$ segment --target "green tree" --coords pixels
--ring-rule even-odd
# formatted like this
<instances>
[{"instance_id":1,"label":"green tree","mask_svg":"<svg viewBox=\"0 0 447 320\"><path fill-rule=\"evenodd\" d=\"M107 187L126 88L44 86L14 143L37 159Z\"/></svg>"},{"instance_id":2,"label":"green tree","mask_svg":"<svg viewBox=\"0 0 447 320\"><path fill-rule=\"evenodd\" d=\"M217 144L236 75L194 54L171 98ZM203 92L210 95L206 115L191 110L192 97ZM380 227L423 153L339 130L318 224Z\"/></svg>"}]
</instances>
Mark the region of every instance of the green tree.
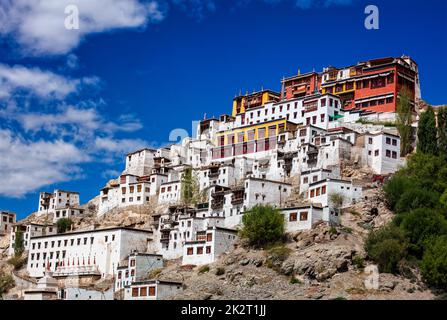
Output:
<instances>
[{"instance_id":1,"label":"green tree","mask_svg":"<svg viewBox=\"0 0 447 320\"><path fill-rule=\"evenodd\" d=\"M369 257L377 263L379 268L380 272L392 273L396 273L398 269L398 264L406 255L406 239L404 233L397 227L393 225L389 225L382 228L371 232L365 242L365 249Z\"/></svg>"},{"instance_id":2,"label":"green tree","mask_svg":"<svg viewBox=\"0 0 447 320\"><path fill-rule=\"evenodd\" d=\"M444 216L435 210L426 208L418 208L404 215L400 226L407 236L410 243L408 247L410 253L416 257L421 258L428 241L431 237L445 235L447 235L447 221Z\"/></svg>"},{"instance_id":3,"label":"green tree","mask_svg":"<svg viewBox=\"0 0 447 320\"><path fill-rule=\"evenodd\" d=\"M397 213L403 213L408 212L414 209L425 207L430 208L434 208L438 205L439 199L439 194L434 191L429 190L415 187L413 186L403 192L398 201L395 208Z\"/></svg>"},{"instance_id":4,"label":"green tree","mask_svg":"<svg viewBox=\"0 0 447 320\"><path fill-rule=\"evenodd\" d=\"M14 280L12 276L8 274L9 275L2 273L0 275L0 299L2 298L3 294L4 294L10 289L13 287L14 287Z\"/></svg>"},{"instance_id":5,"label":"green tree","mask_svg":"<svg viewBox=\"0 0 447 320\"><path fill-rule=\"evenodd\" d=\"M72 225L72 221L68 218L62 218L58 220L56 224L57 228L57 232L59 233L63 233L70 229L71 225Z\"/></svg>"},{"instance_id":6,"label":"green tree","mask_svg":"<svg viewBox=\"0 0 447 320\"><path fill-rule=\"evenodd\" d=\"M418 141L417 148L418 152L435 155L438 153L437 130L436 126L436 122L435 113L430 105L427 110L422 113L420 118L418 126Z\"/></svg>"},{"instance_id":7,"label":"green tree","mask_svg":"<svg viewBox=\"0 0 447 320\"><path fill-rule=\"evenodd\" d=\"M442 237L431 238L427 245L427 247L424 252L421 264L421 269L422 275L428 284L441 288L445 290L447 289L447 236L440 236Z\"/></svg>"},{"instance_id":8,"label":"green tree","mask_svg":"<svg viewBox=\"0 0 447 320\"><path fill-rule=\"evenodd\" d=\"M404 176L394 175L391 179L387 181L383 187L388 206L391 210L395 210L396 206L399 201L401 197L405 192L405 191L410 189L412 183L408 177Z\"/></svg>"},{"instance_id":9,"label":"green tree","mask_svg":"<svg viewBox=\"0 0 447 320\"><path fill-rule=\"evenodd\" d=\"M439 109L437 116L438 124L438 128L439 154L445 156L443 157L447 157L447 107L446 107Z\"/></svg>"},{"instance_id":10,"label":"green tree","mask_svg":"<svg viewBox=\"0 0 447 320\"><path fill-rule=\"evenodd\" d=\"M20 257L24 250L24 240L23 235L24 237L23 231L22 231L18 229L15 233L15 239L13 244L14 252L15 257Z\"/></svg>"},{"instance_id":11,"label":"green tree","mask_svg":"<svg viewBox=\"0 0 447 320\"><path fill-rule=\"evenodd\" d=\"M397 173L398 176L405 177L411 180L410 184L420 188L424 188L435 191L442 194L447 187L447 162L446 158L422 153L417 153L412 155L407 163L406 167L401 170Z\"/></svg>"},{"instance_id":12,"label":"green tree","mask_svg":"<svg viewBox=\"0 0 447 320\"><path fill-rule=\"evenodd\" d=\"M412 130L412 113L413 109L410 102L410 95L407 89L403 89L400 93L399 98L396 109L396 123L397 129L399 133L401 141L401 154L402 158L411 152Z\"/></svg>"},{"instance_id":13,"label":"green tree","mask_svg":"<svg viewBox=\"0 0 447 320\"><path fill-rule=\"evenodd\" d=\"M273 206L256 205L242 216L242 220L243 226L240 232L241 237L249 240L250 245L258 247L281 240L284 234L284 217L280 211L272 207Z\"/></svg>"},{"instance_id":14,"label":"green tree","mask_svg":"<svg viewBox=\"0 0 447 320\"><path fill-rule=\"evenodd\" d=\"M183 172L181 182L181 198L184 205L194 205L200 202L203 196L200 192L198 180L196 175L191 168L187 167Z\"/></svg>"}]
</instances>

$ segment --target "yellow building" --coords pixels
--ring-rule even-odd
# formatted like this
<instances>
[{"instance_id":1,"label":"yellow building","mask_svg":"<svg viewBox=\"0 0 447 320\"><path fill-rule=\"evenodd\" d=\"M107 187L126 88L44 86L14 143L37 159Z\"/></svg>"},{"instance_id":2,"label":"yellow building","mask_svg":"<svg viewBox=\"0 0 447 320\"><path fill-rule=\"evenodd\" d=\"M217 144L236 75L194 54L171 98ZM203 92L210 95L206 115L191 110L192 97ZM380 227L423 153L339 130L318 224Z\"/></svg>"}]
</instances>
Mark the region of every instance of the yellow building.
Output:
<instances>
[{"instance_id":1,"label":"yellow building","mask_svg":"<svg viewBox=\"0 0 447 320\"><path fill-rule=\"evenodd\" d=\"M255 93L238 96L233 99L233 103L232 116L234 117L239 114L243 114L249 109L258 107L264 105L269 102L277 102L280 98L280 94L276 92L269 90L263 90Z\"/></svg>"},{"instance_id":2,"label":"yellow building","mask_svg":"<svg viewBox=\"0 0 447 320\"><path fill-rule=\"evenodd\" d=\"M273 120L257 124L243 126L230 130L224 131L217 133L217 137L216 146L223 146L252 141L277 136L281 133L287 131L291 131L295 130L297 125L284 119L279 119L277 120Z\"/></svg>"}]
</instances>

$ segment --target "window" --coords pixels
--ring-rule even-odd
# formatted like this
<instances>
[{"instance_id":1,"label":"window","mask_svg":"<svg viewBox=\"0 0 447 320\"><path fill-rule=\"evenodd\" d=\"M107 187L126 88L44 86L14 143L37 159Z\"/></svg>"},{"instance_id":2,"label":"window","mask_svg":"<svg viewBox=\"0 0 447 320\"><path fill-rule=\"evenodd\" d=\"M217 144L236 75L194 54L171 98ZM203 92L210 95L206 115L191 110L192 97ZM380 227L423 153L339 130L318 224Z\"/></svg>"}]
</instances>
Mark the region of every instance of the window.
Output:
<instances>
[{"instance_id":1,"label":"window","mask_svg":"<svg viewBox=\"0 0 447 320\"><path fill-rule=\"evenodd\" d=\"M315 193L315 190L311 190L310 192L310 196L311 198L314 197Z\"/></svg>"},{"instance_id":2,"label":"window","mask_svg":"<svg viewBox=\"0 0 447 320\"><path fill-rule=\"evenodd\" d=\"M131 267L135 266L135 259L132 259L130 262Z\"/></svg>"},{"instance_id":3,"label":"window","mask_svg":"<svg viewBox=\"0 0 447 320\"><path fill-rule=\"evenodd\" d=\"M368 144L373 144L373 139L372 138L368 138Z\"/></svg>"},{"instance_id":4,"label":"window","mask_svg":"<svg viewBox=\"0 0 447 320\"><path fill-rule=\"evenodd\" d=\"M187 248L187 255L193 255L193 248L191 247L189 248Z\"/></svg>"},{"instance_id":5,"label":"window","mask_svg":"<svg viewBox=\"0 0 447 320\"><path fill-rule=\"evenodd\" d=\"M392 139L392 145L395 146L397 145L397 140L396 139Z\"/></svg>"},{"instance_id":6,"label":"window","mask_svg":"<svg viewBox=\"0 0 447 320\"><path fill-rule=\"evenodd\" d=\"M300 221L307 221L308 219L308 212L301 212L300 215Z\"/></svg>"},{"instance_id":7,"label":"window","mask_svg":"<svg viewBox=\"0 0 447 320\"><path fill-rule=\"evenodd\" d=\"M137 288L132 288L132 297L137 297L138 295L139 289Z\"/></svg>"},{"instance_id":8,"label":"window","mask_svg":"<svg viewBox=\"0 0 447 320\"><path fill-rule=\"evenodd\" d=\"M206 239L207 242L212 241L212 237L213 239L212 235L213 237L212 233L207 233L207 239L206 237L207 241Z\"/></svg>"},{"instance_id":9,"label":"window","mask_svg":"<svg viewBox=\"0 0 447 320\"><path fill-rule=\"evenodd\" d=\"M203 254L203 247L197 247L197 254L199 255Z\"/></svg>"},{"instance_id":10,"label":"window","mask_svg":"<svg viewBox=\"0 0 447 320\"><path fill-rule=\"evenodd\" d=\"M326 186L322 186L321 191L322 196L324 194L326 194Z\"/></svg>"},{"instance_id":11,"label":"window","mask_svg":"<svg viewBox=\"0 0 447 320\"><path fill-rule=\"evenodd\" d=\"M391 138L387 137L386 138L386 144L391 144Z\"/></svg>"},{"instance_id":12,"label":"window","mask_svg":"<svg viewBox=\"0 0 447 320\"><path fill-rule=\"evenodd\" d=\"M149 296L155 296L155 286L150 286L149 289Z\"/></svg>"},{"instance_id":13,"label":"window","mask_svg":"<svg viewBox=\"0 0 447 320\"><path fill-rule=\"evenodd\" d=\"M397 153L398 152L394 151L392 153L392 158L395 159L397 158Z\"/></svg>"},{"instance_id":14,"label":"window","mask_svg":"<svg viewBox=\"0 0 447 320\"><path fill-rule=\"evenodd\" d=\"M375 150L374 154L375 156L379 156L379 150Z\"/></svg>"},{"instance_id":15,"label":"window","mask_svg":"<svg viewBox=\"0 0 447 320\"><path fill-rule=\"evenodd\" d=\"M390 158L391 156L391 151L390 150L386 150L386 157Z\"/></svg>"},{"instance_id":16,"label":"window","mask_svg":"<svg viewBox=\"0 0 447 320\"><path fill-rule=\"evenodd\" d=\"M297 214L296 212L292 212L291 214L290 212L289 219L290 222L297 221Z\"/></svg>"},{"instance_id":17,"label":"window","mask_svg":"<svg viewBox=\"0 0 447 320\"><path fill-rule=\"evenodd\" d=\"M206 253L209 254L211 253L211 246L206 246Z\"/></svg>"},{"instance_id":18,"label":"window","mask_svg":"<svg viewBox=\"0 0 447 320\"><path fill-rule=\"evenodd\" d=\"M303 182L305 184L309 183L308 182L308 177L304 177Z\"/></svg>"},{"instance_id":19,"label":"window","mask_svg":"<svg viewBox=\"0 0 447 320\"><path fill-rule=\"evenodd\" d=\"M147 287L142 287L140 290L140 296L147 296Z\"/></svg>"}]
</instances>

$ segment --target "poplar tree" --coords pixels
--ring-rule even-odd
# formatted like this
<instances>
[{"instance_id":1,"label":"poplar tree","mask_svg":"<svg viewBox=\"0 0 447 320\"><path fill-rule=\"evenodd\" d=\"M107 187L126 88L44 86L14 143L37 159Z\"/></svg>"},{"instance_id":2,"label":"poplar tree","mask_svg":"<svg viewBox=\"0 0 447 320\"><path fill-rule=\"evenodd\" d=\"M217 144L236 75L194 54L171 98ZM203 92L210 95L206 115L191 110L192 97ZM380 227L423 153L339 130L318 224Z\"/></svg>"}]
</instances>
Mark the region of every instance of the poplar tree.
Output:
<instances>
[{"instance_id":1,"label":"poplar tree","mask_svg":"<svg viewBox=\"0 0 447 320\"><path fill-rule=\"evenodd\" d=\"M447 107L442 107L438 112L437 118L438 122L438 140L439 154L447 157Z\"/></svg>"},{"instance_id":2,"label":"poplar tree","mask_svg":"<svg viewBox=\"0 0 447 320\"><path fill-rule=\"evenodd\" d=\"M193 168L186 168L182 174L181 185L181 198L185 206L186 205L194 205L198 203L201 199L200 194L197 178L192 169Z\"/></svg>"},{"instance_id":3,"label":"poplar tree","mask_svg":"<svg viewBox=\"0 0 447 320\"><path fill-rule=\"evenodd\" d=\"M417 151L423 153L428 154L437 155L438 151L437 133L435 113L430 105L427 110L421 114L418 126L418 138Z\"/></svg>"},{"instance_id":4,"label":"poplar tree","mask_svg":"<svg viewBox=\"0 0 447 320\"><path fill-rule=\"evenodd\" d=\"M404 88L400 93L399 100L397 104L397 112L396 125L400 136L401 142L401 155L402 157L406 156L411 151L412 129L412 109L410 101L410 95L407 89Z\"/></svg>"}]
</instances>

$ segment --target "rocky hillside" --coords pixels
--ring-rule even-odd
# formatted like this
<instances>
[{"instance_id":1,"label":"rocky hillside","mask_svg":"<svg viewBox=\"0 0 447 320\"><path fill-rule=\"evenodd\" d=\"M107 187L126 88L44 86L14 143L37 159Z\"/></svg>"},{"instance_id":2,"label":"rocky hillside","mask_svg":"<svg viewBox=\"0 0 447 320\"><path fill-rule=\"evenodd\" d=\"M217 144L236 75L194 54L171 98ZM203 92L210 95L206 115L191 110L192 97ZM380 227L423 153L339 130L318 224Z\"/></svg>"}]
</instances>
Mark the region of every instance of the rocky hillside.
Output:
<instances>
[{"instance_id":1,"label":"rocky hillside","mask_svg":"<svg viewBox=\"0 0 447 320\"><path fill-rule=\"evenodd\" d=\"M331 227L324 223L319 223L314 229L290 235L285 245L259 250L247 248L241 240L230 253L221 257L216 263L201 267L191 266L181 266L179 261L171 262L155 276L160 279L183 281L186 290L171 299L388 299L434 299L434 295L421 280L418 270L410 270L408 278L390 274L379 274L379 285L377 289L367 289L364 284L368 276L364 269L371 263L365 259L364 240L369 231L383 225L391 220L392 213L385 207L379 187L365 190L365 200L343 210L341 226Z\"/></svg>"}]
</instances>

